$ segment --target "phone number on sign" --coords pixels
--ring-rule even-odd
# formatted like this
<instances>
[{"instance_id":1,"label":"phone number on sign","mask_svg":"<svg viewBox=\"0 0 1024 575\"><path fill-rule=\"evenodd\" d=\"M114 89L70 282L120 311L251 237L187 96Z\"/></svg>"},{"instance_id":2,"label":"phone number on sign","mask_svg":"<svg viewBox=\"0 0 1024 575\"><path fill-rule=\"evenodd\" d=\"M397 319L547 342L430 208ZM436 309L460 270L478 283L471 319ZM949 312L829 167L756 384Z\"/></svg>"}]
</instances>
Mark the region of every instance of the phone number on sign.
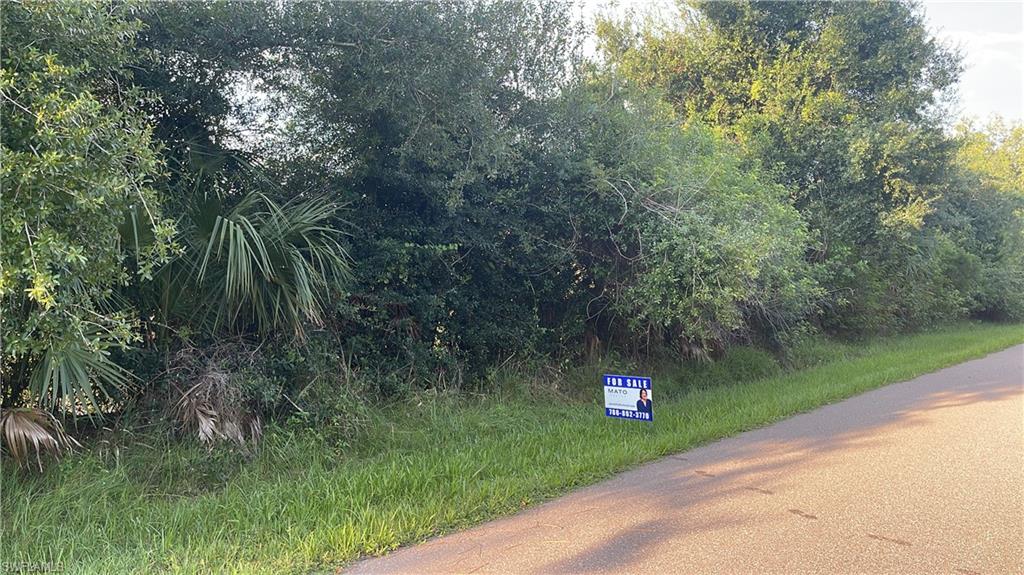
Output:
<instances>
[{"instance_id":1,"label":"phone number on sign","mask_svg":"<svg viewBox=\"0 0 1024 575\"><path fill-rule=\"evenodd\" d=\"M609 408L606 412L606 415L610 416L630 419L647 420L651 420L651 414L642 412Z\"/></svg>"}]
</instances>

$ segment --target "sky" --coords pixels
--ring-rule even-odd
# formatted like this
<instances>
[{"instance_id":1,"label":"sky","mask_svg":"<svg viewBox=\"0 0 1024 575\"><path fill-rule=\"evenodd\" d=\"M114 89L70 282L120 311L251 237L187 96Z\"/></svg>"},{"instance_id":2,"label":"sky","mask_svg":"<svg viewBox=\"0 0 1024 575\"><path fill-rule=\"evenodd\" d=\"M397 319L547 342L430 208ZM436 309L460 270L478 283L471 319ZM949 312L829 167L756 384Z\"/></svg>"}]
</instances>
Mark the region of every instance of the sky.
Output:
<instances>
[{"instance_id":1,"label":"sky","mask_svg":"<svg viewBox=\"0 0 1024 575\"><path fill-rule=\"evenodd\" d=\"M972 118L985 123L994 113L1015 122L1024 122L1024 0L985 1L947 0L925 0L922 4L932 33L946 44L961 49L964 69L958 89L958 101L952 108L960 119ZM652 10L663 16L672 16L675 2L671 0L582 0L582 16L588 20L598 13L610 10L614 13L631 9Z\"/></svg>"},{"instance_id":2,"label":"sky","mask_svg":"<svg viewBox=\"0 0 1024 575\"><path fill-rule=\"evenodd\" d=\"M964 68L959 87L959 104L956 109L960 117L985 121L994 113L1008 120L1024 121L1024 1L1003 2L981 1L972 2L962 1L928 1L923 4L932 31L938 38L962 51Z\"/></svg>"}]
</instances>

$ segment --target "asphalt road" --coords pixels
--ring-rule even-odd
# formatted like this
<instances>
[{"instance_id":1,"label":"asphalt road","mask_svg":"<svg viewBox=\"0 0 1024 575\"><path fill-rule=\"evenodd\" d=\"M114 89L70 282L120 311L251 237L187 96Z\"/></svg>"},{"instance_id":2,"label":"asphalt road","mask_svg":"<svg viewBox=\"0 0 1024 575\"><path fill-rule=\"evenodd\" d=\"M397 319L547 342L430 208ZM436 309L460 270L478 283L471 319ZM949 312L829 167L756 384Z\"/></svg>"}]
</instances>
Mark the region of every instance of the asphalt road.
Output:
<instances>
[{"instance_id":1,"label":"asphalt road","mask_svg":"<svg viewBox=\"0 0 1024 575\"><path fill-rule=\"evenodd\" d=\"M1018 346L987 357L873 391L772 425L649 464L514 516L352 565L351 573L881 573L1024 574L1024 346Z\"/></svg>"}]
</instances>

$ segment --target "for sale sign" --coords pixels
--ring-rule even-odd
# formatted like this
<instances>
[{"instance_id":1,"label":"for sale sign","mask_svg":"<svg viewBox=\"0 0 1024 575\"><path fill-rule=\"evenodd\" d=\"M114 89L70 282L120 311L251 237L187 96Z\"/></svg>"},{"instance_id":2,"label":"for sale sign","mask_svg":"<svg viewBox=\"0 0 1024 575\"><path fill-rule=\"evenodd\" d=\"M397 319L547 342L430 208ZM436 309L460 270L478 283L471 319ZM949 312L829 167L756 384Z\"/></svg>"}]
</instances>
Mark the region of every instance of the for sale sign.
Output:
<instances>
[{"instance_id":1,"label":"for sale sign","mask_svg":"<svg viewBox=\"0 0 1024 575\"><path fill-rule=\"evenodd\" d=\"M606 416L616 418L647 421L653 421L653 404L651 379L646 377L615 375L604 375L604 392Z\"/></svg>"}]
</instances>

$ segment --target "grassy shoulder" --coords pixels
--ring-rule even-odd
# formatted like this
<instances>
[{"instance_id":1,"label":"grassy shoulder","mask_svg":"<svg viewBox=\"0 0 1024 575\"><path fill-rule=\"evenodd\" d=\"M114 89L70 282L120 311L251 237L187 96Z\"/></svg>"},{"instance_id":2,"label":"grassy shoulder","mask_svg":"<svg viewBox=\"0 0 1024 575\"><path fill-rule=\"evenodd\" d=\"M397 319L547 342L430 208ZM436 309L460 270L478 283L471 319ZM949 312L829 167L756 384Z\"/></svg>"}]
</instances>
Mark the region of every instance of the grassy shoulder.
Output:
<instances>
[{"instance_id":1,"label":"grassy shoulder","mask_svg":"<svg viewBox=\"0 0 1024 575\"><path fill-rule=\"evenodd\" d=\"M882 339L863 344L814 343L796 350L793 359L800 368L784 372L764 353L741 349L712 366L665 366L653 372L657 402L655 424L614 420L603 417L599 378L576 390L523 389L510 382L500 392L481 398L426 396L384 409L367 429L346 445L329 442L313 431L270 430L259 453L250 459L143 436L98 446L66 460L40 476L16 472L5 464L0 489L2 528L0 552L6 562L57 563L71 572L119 573L184 572L276 573L336 568L365 554L376 554L518 510L638 464L778 420L879 386L913 377L1024 342L1022 325L961 324L935 332Z\"/></svg>"}]
</instances>

